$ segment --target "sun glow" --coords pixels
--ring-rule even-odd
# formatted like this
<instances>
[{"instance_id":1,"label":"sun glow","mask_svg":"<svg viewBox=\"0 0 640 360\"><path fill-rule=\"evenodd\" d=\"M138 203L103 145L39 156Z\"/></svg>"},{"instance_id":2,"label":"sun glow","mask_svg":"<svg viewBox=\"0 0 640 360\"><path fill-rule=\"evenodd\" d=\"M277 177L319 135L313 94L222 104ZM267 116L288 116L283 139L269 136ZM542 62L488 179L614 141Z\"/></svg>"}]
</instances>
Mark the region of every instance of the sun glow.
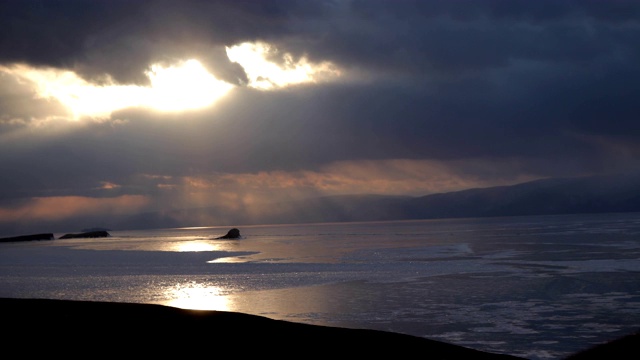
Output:
<instances>
[{"instance_id":1,"label":"sun glow","mask_svg":"<svg viewBox=\"0 0 640 360\"><path fill-rule=\"evenodd\" d=\"M234 86L230 84L219 80L209 73L205 69L199 61L191 59L177 66L167 67L163 67L159 65L153 65L147 75L151 82L151 92L147 101L147 105L159 110L170 111L175 111L200 108L208 106L227 93Z\"/></svg>"},{"instance_id":2,"label":"sun glow","mask_svg":"<svg viewBox=\"0 0 640 360\"><path fill-rule=\"evenodd\" d=\"M210 106L232 89L233 85L219 80L207 71L199 61L192 59L169 66L155 64L145 73L150 81L150 86L122 85L108 78L103 85L96 85L83 79L73 72L66 70L33 68L23 65L16 65L12 67L1 67L0 71L11 74L34 84L37 97L55 99L70 109L76 119L84 116L107 118L116 110L135 107L149 108L160 111L180 111L191 110Z\"/></svg>"},{"instance_id":3,"label":"sun glow","mask_svg":"<svg viewBox=\"0 0 640 360\"><path fill-rule=\"evenodd\" d=\"M313 83L326 79L340 76L340 72L330 62L316 63L311 63L304 56L296 61L290 53L281 53L274 47L265 43L245 43L241 44L226 48L227 55L230 60L239 64L244 68L249 80L248 86L263 90L268 90L285 86L312 82ZM278 64L270 59L280 59Z\"/></svg>"},{"instance_id":4,"label":"sun glow","mask_svg":"<svg viewBox=\"0 0 640 360\"><path fill-rule=\"evenodd\" d=\"M142 108L165 112L176 112L194 110L209 107L233 89L236 85L217 79L196 58L172 63L155 63L150 65L143 74L150 80L148 85L125 84L116 82L109 74L105 74L98 82L85 79L73 71L64 69L32 67L24 64L15 64L8 66L0 66L0 75L9 75L33 92L36 98L55 101L51 105L63 107L60 117L75 120L83 118L109 119L114 111L131 108ZM305 56L296 56L282 51L271 44L260 42L252 43L246 42L225 48L228 58L242 67L247 75L247 86L261 90L275 90L295 85L333 81L343 76L342 71L331 62L312 62Z\"/></svg>"}]
</instances>

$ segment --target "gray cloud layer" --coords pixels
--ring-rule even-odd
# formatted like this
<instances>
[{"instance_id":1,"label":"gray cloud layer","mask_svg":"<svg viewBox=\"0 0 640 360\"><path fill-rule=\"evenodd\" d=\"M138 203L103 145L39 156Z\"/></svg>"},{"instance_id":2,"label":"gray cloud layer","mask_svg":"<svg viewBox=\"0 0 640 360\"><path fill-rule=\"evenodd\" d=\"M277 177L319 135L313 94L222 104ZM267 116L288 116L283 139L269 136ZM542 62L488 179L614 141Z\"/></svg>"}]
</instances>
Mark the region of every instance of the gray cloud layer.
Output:
<instances>
[{"instance_id":1,"label":"gray cloud layer","mask_svg":"<svg viewBox=\"0 0 640 360\"><path fill-rule=\"evenodd\" d=\"M39 195L97 194L90 186L103 179L125 184L134 172L172 175L312 169L334 161L399 159L515 161L520 172L539 177L634 170L640 166L640 106L637 100L640 89L640 3L633 1L200 1L118 1L7 0L0 2L0 64L22 63L71 69L88 79L99 79L106 74L123 83L145 82L143 70L152 62L195 56L201 59L212 73L227 82L242 85L248 80L243 68L227 59L224 48L244 41L264 40L295 55L333 63L348 72L358 72L370 80L304 87L294 91L262 92L242 88L209 111L165 116L126 109L112 116L113 123L77 124L74 132L61 132L58 137L34 136L28 146L9 140L0 145L0 164L4 174L0 178L0 198L13 200ZM9 111L22 116L24 111L5 89L0 100L0 122ZM148 193L150 188L123 187L122 192ZM0 132L15 131L16 125L0 123ZM493 177L505 176L497 166Z\"/></svg>"}]
</instances>

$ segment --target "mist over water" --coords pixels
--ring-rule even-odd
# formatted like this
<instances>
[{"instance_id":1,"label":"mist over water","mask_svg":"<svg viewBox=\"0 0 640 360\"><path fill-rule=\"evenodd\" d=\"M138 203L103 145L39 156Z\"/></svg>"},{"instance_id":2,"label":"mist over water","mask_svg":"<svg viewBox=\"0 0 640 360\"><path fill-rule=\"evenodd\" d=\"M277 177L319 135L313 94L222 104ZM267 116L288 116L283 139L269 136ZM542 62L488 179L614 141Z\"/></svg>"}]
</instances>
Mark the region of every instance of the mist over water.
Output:
<instances>
[{"instance_id":1,"label":"mist over water","mask_svg":"<svg viewBox=\"0 0 640 360\"><path fill-rule=\"evenodd\" d=\"M112 231L109 238L42 241L0 244L0 296L149 303L188 308L245 312L278 319L324 325L375 329L405 333L498 353L506 353L533 359L557 359L593 345L622 336L640 328L640 213L354 223L345 223L238 227L243 238L236 240L215 239L228 231L228 227L161 229L149 231Z\"/></svg>"}]
</instances>

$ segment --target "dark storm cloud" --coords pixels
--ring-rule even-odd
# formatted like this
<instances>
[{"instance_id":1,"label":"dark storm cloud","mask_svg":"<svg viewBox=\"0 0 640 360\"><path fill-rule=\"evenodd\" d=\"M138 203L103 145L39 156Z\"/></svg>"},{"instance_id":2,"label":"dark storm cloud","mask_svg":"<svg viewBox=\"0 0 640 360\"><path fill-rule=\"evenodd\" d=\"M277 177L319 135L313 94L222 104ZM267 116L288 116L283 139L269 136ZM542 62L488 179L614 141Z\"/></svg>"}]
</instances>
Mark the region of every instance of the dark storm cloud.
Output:
<instances>
[{"instance_id":1,"label":"dark storm cloud","mask_svg":"<svg viewBox=\"0 0 640 360\"><path fill-rule=\"evenodd\" d=\"M298 21L292 19L292 27L315 41L304 44L304 51L320 58L328 57L341 63L356 66L368 66L385 71L392 69L401 72L424 72L444 71L448 74L504 66L517 59L557 61L561 60L586 61L618 49L628 49L633 43L628 30L637 31L637 20L640 13L640 5L634 2L566 1L355 1L351 2L336 2L329 17L305 18Z\"/></svg>"},{"instance_id":2,"label":"dark storm cloud","mask_svg":"<svg viewBox=\"0 0 640 360\"><path fill-rule=\"evenodd\" d=\"M485 69L505 67L515 60L588 62L618 52L637 61L638 52L633 40L637 34L640 4L628 1L373 1L174 1L151 0L130 1L8 0L1 3L0 19L6 30L0 35L1 61L25 61L35 64L74 68L88 76L101 75L106 71L119 80L138 79L151 61L171 60L175 57L199 56L223 78L240 82L246 79L239 68L230 64L222 52L224 46L259 39L267 40L294 54L320 60L330 60L342 65L387 72L395 72L449 77Z\"/></svg>"},{"instance_id":3,"label":"dark storm cloud","mask_svg":"<svg viewBox=\"0 0 640 360\"><path fill-rule=\"evenodd\" d=\"M265 40L299 57L306 56L315 61L331 61L347 73L357 73L367 80L326 84L289 91L260 92L244 88L205 113L155 115L128 110L114 114L113 119L127 121L119 125L92 124L66 135L12 152L0 152L3 168L11 168L15 176L0 178L0 188L3 198L25 196L35 188L42 197L57 189L56 195L70 194L97 195L100 180L126 185L133 173L173 175L215 172L245 172L315 168L327 163L344 160L409 159L453 160L468 159L516 159L527 174L550 176L624 170L640 160L640 128L637 96L640 92L640 1L370 1L107 1L7 0L0 2L0 63L24 62L34 65L73 69L89 79L109 74L121 82L144 81L143 71L152 63L198 56L217 77L236 84L246 84L244 69L228 60L223 48L245 41ZM131 185L117 190L123 193L147 194L153 189ZM0 105L17 106L4 98Z\"/></svg>"},{"instance_id":4,"label":"dark storm cloud","mask_svg":"<svg viewBox=\"0 0 640 360\"><path fill-rule=\"evenodd\" d=\"M36 65L74 69L79 71L88 78L100 77L107 73L120 81L144 81L143 71L152 62L179 59L189 56L199 56L222 78L236 82L246 80L246 75L221 55L225 46L282 30L288 7L287 2L227 1L185 1L151 0L130 1L116 0L8 0L0 3L0 21L3 25L3 31L0 35L1 63L24 62Z\"/></svg>"}]
</instances>

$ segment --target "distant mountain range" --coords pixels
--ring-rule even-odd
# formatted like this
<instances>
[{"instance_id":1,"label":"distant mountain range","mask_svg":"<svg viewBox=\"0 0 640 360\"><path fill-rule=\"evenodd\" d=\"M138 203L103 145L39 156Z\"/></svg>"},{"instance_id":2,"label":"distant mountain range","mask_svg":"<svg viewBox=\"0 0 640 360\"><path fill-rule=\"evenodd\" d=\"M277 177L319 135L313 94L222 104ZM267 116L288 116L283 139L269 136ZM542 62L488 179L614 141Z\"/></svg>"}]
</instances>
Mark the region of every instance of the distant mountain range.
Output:
<instances>
[{"instance_id":1,"label":"distant mountain range","mask_svg":"<svg viewBox=\"0 0 640 360\"><path fill-rule=\"evenodd\" d=\"M538 180L515 185L473 189L415 197L405 196L363 195L328 196L288 202L275 203L267 209L253 212L251 216L239 213L234 214L225 209L209 208L185 210L171 214L170 218L193 219L204 218L221 219L230 224L264 224L398 220L409 219L427 219L566 214L625 212L640 212L640 173L620 175L573 178L559 178Z\"/></svg>"},{"instance_id":2,"label":"distant mountain range","mask_svg":"<svg viewBox=\"0 0 640 360\"><path fill-rule=\"evenodd\" d=\"M561 178L540 180L514 185L430 195L410 200L409 213L422 218L443 218L533 215L621 212L633 212L640 211L640 174L587 177L581 178Z\"/></svg>"},{"instance_id":3,"label":"distant mountain range","mask_svg":"<svg viewBox=\"0 0 640 360\"><path fill-rule=\"evenodd\" d=\"M282 211L276 212L275 216L281 220L288 218L296 218L301 221L351 221L480 217L596 213L621 212L640 212L640 174L625 175L546 179L528 182L515 185L473 189L415 197L407 197L367 195L338 196L318 198L281 207Z\"/></svg>"},{"instance_id":4,"label":"distant mountain range","mask_svg":"<svg viewBox=\"0 0 640 360\"><path fill-rule=\"evenodd\" d=\"M55 223L40 223L36 226L20 227L12 225L0 227L0 232L9 235L43 232L67 232L84 228L83 224L99 224L113 230L125 230L182 227L187 226L237 226L246 225L400 220L539 215L626 212L640 212L640 173L622 175L545 179L508 186L481 188L416 197L406 196L362 195L328 196L295 201L273 203L266 206L235 210L220 206L159 212L113 217L102 217L88 216Z\"/></svg>"}]
</instances>

